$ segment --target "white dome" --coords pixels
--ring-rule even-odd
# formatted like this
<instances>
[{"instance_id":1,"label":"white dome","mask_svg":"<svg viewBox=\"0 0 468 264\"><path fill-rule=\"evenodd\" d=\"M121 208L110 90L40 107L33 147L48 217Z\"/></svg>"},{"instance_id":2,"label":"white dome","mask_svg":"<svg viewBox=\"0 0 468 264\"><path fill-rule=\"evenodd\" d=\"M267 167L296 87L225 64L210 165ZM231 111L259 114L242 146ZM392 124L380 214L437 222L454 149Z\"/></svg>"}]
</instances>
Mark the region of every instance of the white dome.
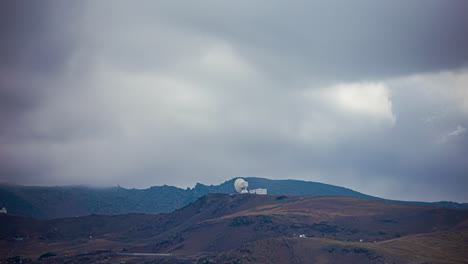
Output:
<instances>
[{"instance_id":1,"label":"white dome","mask_svg":"<svg viewBox=\"0 0 468 264\"><path fill-rule=\"evenodd\" d=\"M234 182L234 186L237 192L242 194L243 193L248 193L248 189L247 191L248 186L248 182L247 182L241 178L239 178Z\"/></svg>"}]
</instances>

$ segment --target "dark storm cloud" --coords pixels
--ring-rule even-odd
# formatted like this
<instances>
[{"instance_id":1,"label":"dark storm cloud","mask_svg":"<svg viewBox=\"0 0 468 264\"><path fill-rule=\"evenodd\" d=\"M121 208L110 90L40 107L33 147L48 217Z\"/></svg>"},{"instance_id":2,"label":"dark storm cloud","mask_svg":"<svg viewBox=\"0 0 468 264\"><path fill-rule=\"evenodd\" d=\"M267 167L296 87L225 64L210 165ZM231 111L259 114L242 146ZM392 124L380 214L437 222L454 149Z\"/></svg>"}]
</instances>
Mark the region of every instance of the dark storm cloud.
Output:
<instances>
[{"instance_id":1,"label":"dark storm cloud","mask_svg":"<svg viewBox=\"0 0 468 264\"><path fill-rule=\"evenodd\" d=\"M0 51L0 119L2 126L2 131L9 128L14 123L18 121L19 116L25 111L29 111L40 102L40 98L48 88L50 81L56 79L58 74L62 72L74 47L75 39L80 32L74 31L74 25L79 6L72 3L65 4L59 1L1 1L0 6L0 30L1 34Z\"/></svg>"},{"instance_id":2,"label":"dark storm cloud","mask_svg":"<svg viewBox=\"0 0 468 264\"><path fill-rule=\"evenodd\" d=\"M212 34L236 43L249 57L253 57L264 67L271 68L281 74L286 73L312 74L317 78L348 79L379 78L412 73L462 67L468 58L468 24L466 20L466 10L468 5L467 1L453 1L449 3L441 1L393 1L389 2L361 1L346 2L338 1L296 1L292 2L250 1L241 1L228 5L210 1L188 3L188 8L181 10L174 1L162 7L145 9L150 13L155 12L171 23L178 24L205 33ZM294 68L285 69L285 64Z\"/></svg>"},{"instance_id":3,"label":"dark storm cloud","mask_svg":"<svg viewBox=\"0 0 468 264\"><path fill-rule=\"evenodd\" d=\"M464 1L355 1L351 3L328 1L298 1L285 3L268 1L236 1L228 4L217 1L177 3L173 1L88 1L71 3L60 1L3 1L1 11L0 66L0 174L3 181L24 184L74 184L121 185L133 187L168 184L191 186L197 182L212 184L234 177L251 176L313 180L349 187L374 195L398 199L467 201L466 187L468 127L468 74L466 68L468 57L468 3Z\"/></svg>"},{"instance_id":4,"label":"dark storm cloud","mask_svg":"<svg viewBox=\"0 0 468 264\"><path fill-rule=\"evenodd\" d=\"M127 67L158 67L171 61L167 56L190 56L199 48L200 40L214 37L234 44L242 55L251 59L254 64L293 84L307 75L326 82L330 80L354 80L383 78L421 72L434 71L462 67L468 59L468 24L465 17L468 3L461 0L448 3L441 1L394 1L390 2L358 1L344 3L337 1L295 1L291 3L264 1L238 1L228 4L210 1L184 3L184 9L177 2L163 1L156 4L152 1L139 1L137 5L123 1L91 3L90 22L95 31L91 33L92 38L107 38L113 45L105 48L103 56L110 55L106 58ZM142 52L151 48L163 51L154 59L151 52ZM193 36L189 42L173 33ZM140 49L125 49L132 47Z\"/></svg>"},{"instance_id":5,"label":"dark storm cloud","mask_svg":"<svg viewBox=\"0 0 468 264\"><path fill-rule=\"evenodd\" d=\"M47 1L39 2L21 1L2 1L0 15L0 29L2 33L2 42L0 43L2 58L0 63L2 70L16 71L47 72L54 73L63 69L63 65L73 48L73 44L79 34L73 27L77 19L76 14L79 13L79 5L72 3L63 3L59 1Z\"/></svg>"},{"instance_id":6,"label":"dark storm cloud","mask_svg":"<svg viewBox=\"0 0 468 264\"><path fill-rule=\"evenodd\" d=\"M0 174L3 181L25 183L33 177L39 177L47 166L45 162L39 162L43 158L17 154L23 152L17 143L30 140L39 136L30 127L26 116L40 107L48 93L53 93L56 88L51 85L62 74L70 55L75 49L74 43L79 33L74 27L79 9L79 4L73 3L64 3L60 1L1 1L0 6L0 32L1 36L0 47L0 143L2 149L0 155Z\"/></svg>"}]
</instances>

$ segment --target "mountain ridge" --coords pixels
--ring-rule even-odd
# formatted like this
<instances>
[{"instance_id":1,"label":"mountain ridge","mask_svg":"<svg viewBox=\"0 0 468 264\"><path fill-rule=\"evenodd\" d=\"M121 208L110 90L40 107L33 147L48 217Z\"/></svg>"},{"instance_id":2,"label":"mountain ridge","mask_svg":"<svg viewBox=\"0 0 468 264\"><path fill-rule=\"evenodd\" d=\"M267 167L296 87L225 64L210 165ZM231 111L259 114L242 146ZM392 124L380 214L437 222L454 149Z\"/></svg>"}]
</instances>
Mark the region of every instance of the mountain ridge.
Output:
<instances>
[{"instance_id":1,"label":"mountain ridge","mask_svg":"<svg viewBox=\"0 0 468 264\"><path fill-rule=\"evenodd\" d=\"M198 183L192 188L184 189L167 185L150 187L146 189L127 189L119 186L115 187L62 186L32 186L10 185L0 185L0 207L6 207L10 213L23 216L44 219L48 219L81 216L93 214L116 215L130 213L144 213L151 214L171 212L188 204L209 193L235 193L233 183L236 177L218 185L207 185ZM274 180L252 177L247 179L250 189L261 188L267 188L270 195L298 195L350 197L369 200L376 200L407 204L466 209L468 205L454 202L440 202L430 203L426 202L398 201L385 199L368 195L343 187L316 182L295 180Z\"/></svg>"}]
</instances>

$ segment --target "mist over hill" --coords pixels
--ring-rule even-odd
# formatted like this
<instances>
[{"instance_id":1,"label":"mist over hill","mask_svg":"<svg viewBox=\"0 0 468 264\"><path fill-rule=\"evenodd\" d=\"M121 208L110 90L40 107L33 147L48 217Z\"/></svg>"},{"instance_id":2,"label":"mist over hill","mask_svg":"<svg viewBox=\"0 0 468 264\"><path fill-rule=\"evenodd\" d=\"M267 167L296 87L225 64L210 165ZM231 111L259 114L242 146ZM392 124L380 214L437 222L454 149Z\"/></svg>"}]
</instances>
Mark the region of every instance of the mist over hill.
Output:
<instances>
[{"instance_id":1,"label":"mist over hill","mask_svg":"<svg viewBox=\"0 0 468 264\"><path fill-rule=\"evenodd\" d=\"M81 216L93 214L112 215L132 213L145 213L150 214L170 212L187 205L202 196L211 193L235 193L233 183L235 179L231 179L219 185L206 185L198 183L194 188L183 189L171 186L156 186L145 189L128 189L120 187L98 188L79 186L62 186L50 187L7 185L0 185L0 207L6 207L9 213L24 216L43 219L48 219ZM297 195L349 197L370 200L383 200L392 202L453 208L468 208L468 204L463 204L451 202L441 202L435 203L392 201L360 193L347 188L322 183L294 180L273 180L261 178L245 178L249 183L249 189L262 188L268 188L268 194L277 195Z\"/></svg>"}]
</instances>

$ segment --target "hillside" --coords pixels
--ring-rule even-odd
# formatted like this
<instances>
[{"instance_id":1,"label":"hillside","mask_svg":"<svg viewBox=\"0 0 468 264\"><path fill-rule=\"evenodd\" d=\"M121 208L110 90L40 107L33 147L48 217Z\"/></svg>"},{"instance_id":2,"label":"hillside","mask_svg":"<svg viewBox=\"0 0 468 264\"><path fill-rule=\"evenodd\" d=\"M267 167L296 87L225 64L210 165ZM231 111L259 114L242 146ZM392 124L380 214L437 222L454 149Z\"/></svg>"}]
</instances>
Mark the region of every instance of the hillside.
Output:
<instances>
[{"instance_id":1,"label":"hillside","mask_svg":"<svg viewBox=\"0 0 468 264\"><path fill-rule=\"evenodd\" d=\"M315 263L319 264L332 263L396 263L400 264L433 263L441 263L460 264L468 262L468 254L467 247L468 231L459 232L447 232L413 235L388 241L374 243L360 242L344 242L320 238L274 238L257 241L230 252L205 258L206 262L219 263L235 261L246 264L261 263L292 263L296 264L305 263Z\"/></svg>"},{"instance_id":2,"label":"hillside","mask_svg":"<svg viewBox=\"0 0 468 264\"><path fill-rule=\"evenodd\" d=\"M103 188L95 188L80 186L48 187L43 187L0 185L0 207L6 207L10 213L23 216L44 219L81 216L93 214L114 215L132 213L142 213L151 214L169 212L182 207L209 193L234 193L233 183L235 178L218 185L208 185L198 184L193 188L182 189L170 186L158 186L145 189L127 189L119 187ZM383 199L367 195L345 188L321 183L293 180L272 180L260 178L245 178L249 183L251 189L260 188L267 188L269 193L275 195L303 195L351 197L372 200L383 200ZM392 201L390 202L424 205L430 205L451 208L468 208L468 205L450 202L431 203Z\"/></svg>"},{"instance_id":3,"label":"hillside","mask_svg":"<svg viewBox=\"0 0 468 264\"><path fill-rule=\"evenodd\" d=\"M468 219L468 210L453 209L408 205L344 197L333 197L254 195L209 194L186 206L171 213L154 215L136 214L109 216L97 215L50 220L40 220L8 215L0 215L0 255L9 258L19 255L34 260L46 252L55 252L57 263L101 263L109 263L123 260L130 263L312 263L306 259L315 258L315 263L343 263L347 259L355 263L383 263L390 261L397 263L466 263ZM131 255L137 253L164 253L173 255L168 257ZM44 260L36 263L52 263ZM298 238L303 234L307 238Z\"/></svg>"}]
</instances>

